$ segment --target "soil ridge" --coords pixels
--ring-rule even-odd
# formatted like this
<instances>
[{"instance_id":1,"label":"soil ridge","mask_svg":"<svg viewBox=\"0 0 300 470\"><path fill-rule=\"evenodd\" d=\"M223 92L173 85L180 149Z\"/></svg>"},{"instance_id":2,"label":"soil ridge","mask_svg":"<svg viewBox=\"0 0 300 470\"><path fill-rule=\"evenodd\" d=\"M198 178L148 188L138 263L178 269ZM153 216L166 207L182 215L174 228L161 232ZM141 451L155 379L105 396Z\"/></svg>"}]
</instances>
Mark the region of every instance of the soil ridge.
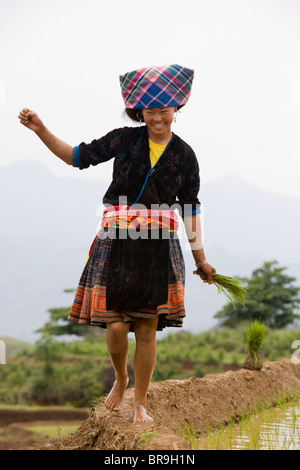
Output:
<instances>
[{"instance_id":1,"label":"soil ridge","mask_svg":"<svg viewBox=\"0 0 300 470\"><path fill-rule=\"evenodd\" d=\"M73 435L46 449L49 450L186 450L191 450L191 444L180 433L187 426L194 431L197 436L205 435L208 431L228 424L232 419L238 422L242 416L250 412L255 412L258 406L269 406L278 400L293 396L300 391L300 364L294 364L290 358L274 362L265 362L261 370L250 370L242 368L236 371L231 371L215 374L209 374L201 378L192 378L181 380L168 380L151 384L147 395L147 411L154 419L154 423L132 423L132 403L135 389L131 388L126 391L123 411L116 413L108 411L104 405L104 398L100 399L98 404L91 409L89 417L82 423Z\"/></svg>"}]
</instances>

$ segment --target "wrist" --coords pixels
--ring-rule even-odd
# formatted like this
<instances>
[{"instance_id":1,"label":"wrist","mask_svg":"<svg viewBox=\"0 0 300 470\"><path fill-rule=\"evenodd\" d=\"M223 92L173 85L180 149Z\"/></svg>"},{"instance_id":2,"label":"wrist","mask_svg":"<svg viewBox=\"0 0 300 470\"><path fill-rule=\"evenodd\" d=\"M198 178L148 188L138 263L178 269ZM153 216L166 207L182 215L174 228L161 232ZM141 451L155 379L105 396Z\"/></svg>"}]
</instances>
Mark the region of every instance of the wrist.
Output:
<instances>
[{"instance_id":1,"label":"wrist","mask_svg":"<svg viewBox=\"0 0 300 470\"><path fill-rule=\"evenodd\" d=\"M47 130L43 123L39 124L41 125L38 125L34 131L37 136L41 138L45 134Z\"/></svg>"},{"instance_id":2,"label":"wrist","mask_svg":"<svg viewBox=\"0 0 300 470\"><path fill-rule=\"evenodd\" d=\"M205 259L204 260L200 262L196 262L195 264L197 268L200 268L209 262Z\"/></svg>"}]
</instances>

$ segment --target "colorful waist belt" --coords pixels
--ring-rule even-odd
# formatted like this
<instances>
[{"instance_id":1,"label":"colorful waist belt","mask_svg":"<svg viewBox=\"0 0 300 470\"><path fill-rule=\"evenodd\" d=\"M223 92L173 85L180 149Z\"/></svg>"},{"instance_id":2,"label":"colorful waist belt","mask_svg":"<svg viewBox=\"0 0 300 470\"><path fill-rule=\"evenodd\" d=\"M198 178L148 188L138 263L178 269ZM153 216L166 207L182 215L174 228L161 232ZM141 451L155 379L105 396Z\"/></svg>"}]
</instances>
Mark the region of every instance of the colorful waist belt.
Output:
<instances>
[{"instance_id":1,"label":"colorful waist belt","mask_svg":"<svg viewBox=\"0 0 300 470\"><path fill-rule=\"evenodd\" d=\"M168 229L169 232L175 232L178 228L178 222L176 213L172 210L135 209L125 205L123 206L111 206L106 208L103 213L103 217L101 227L105 229L114 228L141 230L145 229L149 230L163 228Z\"/></svg>"},{"instance_id":2,"label":"colorful waist belt","mask_svg":"<svg viewBox=\"0 0 300 470\"><path fill-rule=\"evenodd\" d=\"M109 206L104 210L101 225L101 230L107 230L111 228L117 228L130 230L131 229L136 231L143 230L163 229L172 232L178 231L178 221L176 213L172 210L166 210L134 209L129 206L123 205L125 206ZM87 261L89 258L98 235L96 235L95 239L94 239L90 248Z\"/></svg>"}]
</instances>

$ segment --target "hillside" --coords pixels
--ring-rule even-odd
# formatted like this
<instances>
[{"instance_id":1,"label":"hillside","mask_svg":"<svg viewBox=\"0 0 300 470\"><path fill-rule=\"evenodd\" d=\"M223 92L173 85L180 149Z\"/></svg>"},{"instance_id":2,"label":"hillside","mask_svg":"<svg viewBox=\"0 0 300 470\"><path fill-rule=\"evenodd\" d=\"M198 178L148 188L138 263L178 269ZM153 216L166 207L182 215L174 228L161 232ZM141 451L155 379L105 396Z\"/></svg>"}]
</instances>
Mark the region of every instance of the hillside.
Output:
<instances>
[{"instance_id":1,"label":"hillside","mask_svg":"<svg viewBox=\"0 0 300 470\"><path fill-rule=\"evenodd\" d=\"M2 337L1 335L0 339L5 343L5 346L6 358L10 357L14 357L17 354L25 350L29 353L33 350L34 346L34 345L28 342L22 341L12 338L6 337Z\"/></svg>"}]
</instances>

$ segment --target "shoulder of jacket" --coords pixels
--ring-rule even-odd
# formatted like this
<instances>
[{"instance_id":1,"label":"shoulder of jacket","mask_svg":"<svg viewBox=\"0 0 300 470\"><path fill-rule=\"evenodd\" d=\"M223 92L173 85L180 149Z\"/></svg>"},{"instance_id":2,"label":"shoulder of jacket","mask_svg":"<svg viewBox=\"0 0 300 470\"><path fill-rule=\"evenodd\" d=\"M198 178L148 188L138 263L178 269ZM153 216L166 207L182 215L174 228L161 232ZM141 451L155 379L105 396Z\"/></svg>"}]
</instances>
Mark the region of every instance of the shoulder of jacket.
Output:
<instances>
[{"instance_id":1,"label":"shoulder of jacket","mask_svg":"<svg viewBox=\"0 0 300 470\"><path fill-rule=\"evenodd\" d=\"M118 135L126 139L132 139L134 140L142 136L145 136L145 126L141 127L137 126L128 127L130 126L126 126L121 128L117 128L110 132L109 134L117 136Z\"/></svg>"},{"instance_id":2,"label":"shoulder of jacket","mask_svg":"<svg viewBox=\"0 0 300 470\"><path fill-rule=\"evenodd\" d=\"M116 128L109 131L105 134L106 136L115 135L125 135L129 134L134 133L134 127L126 127L126 126L124 127Z\"/></svg>"},{"instance_id":3,"label":"shoulder of jacket","mask_svg":"<svg viewBox=\"0 0 300 470\"><path fill-rule=\"evenodd\" d=\"M179 148L180 149L184 151L186 155L194 156L196 157L195 153L192 147L185 141L182 138L175 134L173 134L175 143Z\"/></svg>"}]
</instances>

